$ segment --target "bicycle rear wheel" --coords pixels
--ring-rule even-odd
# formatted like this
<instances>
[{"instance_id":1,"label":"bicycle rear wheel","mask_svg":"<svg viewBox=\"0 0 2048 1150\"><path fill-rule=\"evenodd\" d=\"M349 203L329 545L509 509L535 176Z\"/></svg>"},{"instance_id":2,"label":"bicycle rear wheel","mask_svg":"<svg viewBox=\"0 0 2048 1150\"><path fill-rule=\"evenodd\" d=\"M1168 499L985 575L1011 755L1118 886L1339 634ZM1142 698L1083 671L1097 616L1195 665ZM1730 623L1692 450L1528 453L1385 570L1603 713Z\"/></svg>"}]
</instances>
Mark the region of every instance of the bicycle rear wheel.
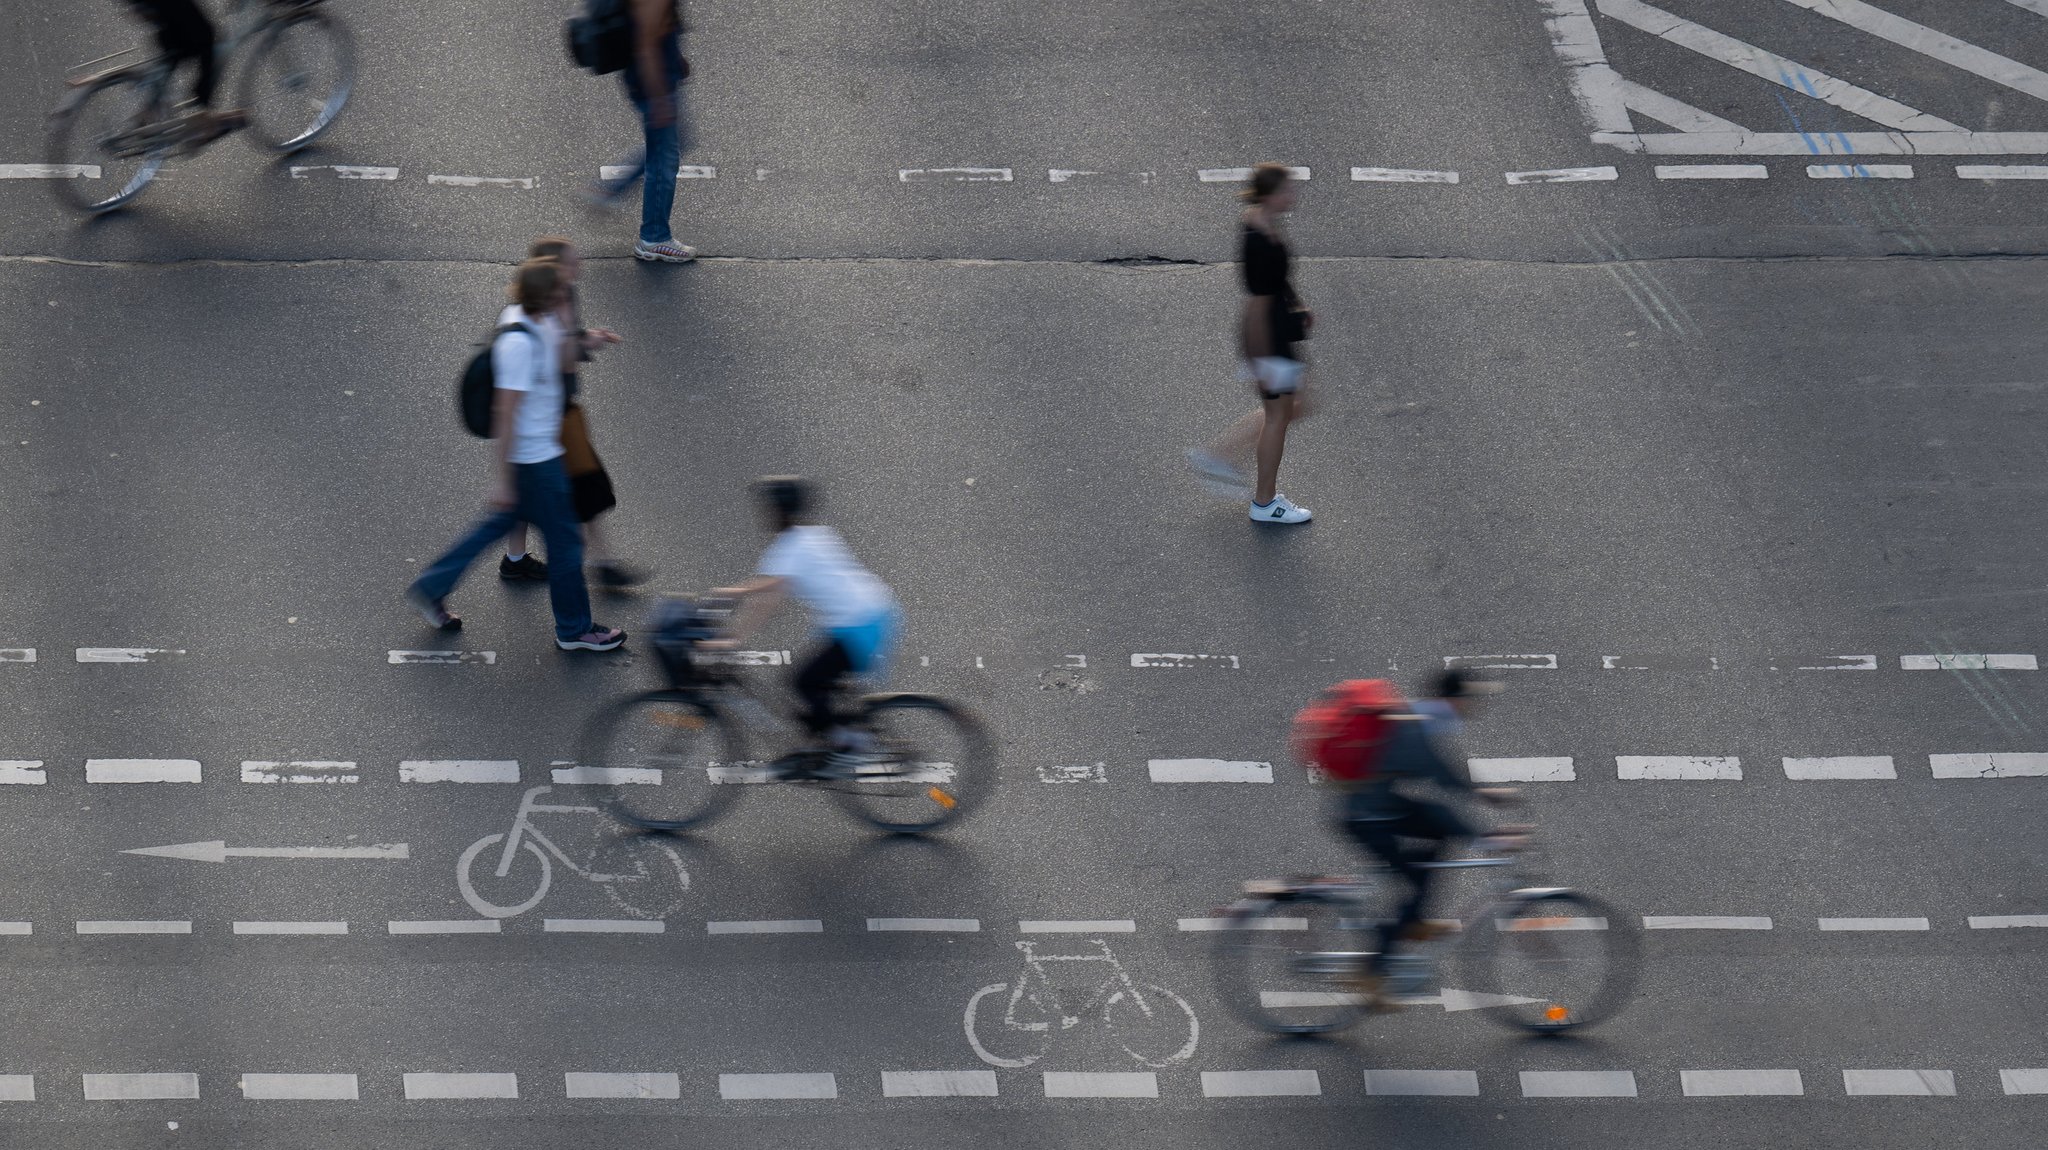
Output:
<instances>
[{"instance_id":1,"label":"bicycle rear wheel","mask_svg":"<svg viewBox=\"0 0 2048 1150\"><path fill-rule=\"evenodd\" d=\"M858 767L855 779L833 781L830 786L841 805L877 828L891 833L918 833L932 830L963 817L984 798L994 781L995 769L989 742L978 720L968 711L937 697L911 694L873 696L864 701L862 724L879 742L879 751Z\"/></svg>"},{"instance_id":2,"label":"bicycle rear wheel","mask_svg":"<svg viewBox=\"0 0 2048 1150\"><path fill-rule=\"evenodd\" d=\"M50 183L58 198L69 207L96 214L110 211L131 202L151 181L166 159L162 150L138 155L119 155L115 142L135 136L136 128L156 115L155 85L136 72L119 72L102 77L75 93L54 115L47 143L46 162L54 169Z\"/></svg>"},{"instance_id":3,"label":"bicycle rear wheel","mask_svg":"<svg viewBox=\"0 0 2048 1150\"><path fill-rule=\"evenodd\" d=\"M605 788L605 808L619 820L649 830L678 831L704 824L723 811L738 794L730 772L743 770L741 744L734 726L723 712L693 694L659 689L625 699L595 714L585 727L579 766L588 780Z\"/></svg>"},{"instance_id":4,"label":"bicycle rear wheel","mask_svg":"<svg viewBox=\"0 0 2048 1150\"><path fill-rule=\"evenodd\" d=\"M1219 994L1245 1021L1276 1034L1317 1034L1338 1031L1355 1023L1364 1014L1364 1001L1350 981L1360 972L1375 948L1374 925L1363 904L1352 899L1310 892L1283 898L1249 898L1232 907L1215 945L1216 976Z\"/></svg>"},{"instance_id":5,"label":"bicycle rear wheel","mask_svg":"<svg viewBox=\"0 0 2048 1150\"><path fill-rule=\"evenodd\" d=\"M308 5L270 24L253 50L240 84L241 103L250 116L250 136L269 148L286 154L302 149L331 127L350 97L355 75L354 43L345 26L320 7Z\"/></svg>"},{"instance_id":6,"label":"bicycle rear wheel","mask_svg":"<svg viewBox=\"0 0 2048 1150\"><path fill-rule=\"evenodd\" d=\"M1639 936L1632 923L1591 897L1562 889L1511 895L1470 926L1462 957L1467 979L1485 991L1509 999L1486 1012L1505 1023L1538 1033L1557 1033L1595 1024L1614 1014L1632 995L1638 966Z\"/></svg>"}]
</instances>

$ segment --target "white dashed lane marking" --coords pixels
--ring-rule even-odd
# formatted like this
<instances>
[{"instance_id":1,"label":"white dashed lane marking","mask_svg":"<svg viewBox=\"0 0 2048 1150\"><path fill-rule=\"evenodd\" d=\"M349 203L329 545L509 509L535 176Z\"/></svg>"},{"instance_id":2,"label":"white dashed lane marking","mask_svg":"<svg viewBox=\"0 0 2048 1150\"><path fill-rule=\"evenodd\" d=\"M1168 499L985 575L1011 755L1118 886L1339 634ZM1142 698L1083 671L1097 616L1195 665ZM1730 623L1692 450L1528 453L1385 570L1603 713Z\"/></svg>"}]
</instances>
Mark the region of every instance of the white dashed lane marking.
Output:
<instances>
[{"instance_id":1,"label":"white dashed lane marking","mask_svg":"<svg viewBox=\"0 0 2048 1150\"><path fill-rule=\"evenodd\" d=\"M0 1102L32 1102L36 1100L33 1075L25 1074L0 1074Z\"/></svg>"},{"instance_id":2,"label":"white dashed lane marking","mask_svg":"<svg viewBox=\"0 0 2048 1150\"><path fill-rule=\"evenodd\" d=\"M1350 179L1357 182L1375 182L1455 185L1461 181L1457 171L1401 169L1370 167L1351 167Z\"/></svg>"},{"instance_id":3,"label":"white dashed lane marking","mask_svg":"<svg viewBox=\"0 0 2048 1150\"><path fill-rule=\"evenodd\" d=\"M457 175L430 174L427 178L427 184L432 185L466 188L493 188L531 190L539 184L536 177L493 177Z\"/></svg>"},{"instance_id":4,"label":"white dashed lane marking","mask_svg":"<svg viewBox=\"0 0 2048 1150\"><path fill-rule=\"evenodd\" d=\"M467 920L394 920L387 922L387 933L395 935L499 934L502 928L501 921L494 919L471 919Z\"/></svg>"},{"instance_id":5,"label":"white dashed lane marking","mask_svg":"<svg viewBox=\"0 0 2048 1150\"><path fill-rule=\"evenodd\" d=\"M188 935L192 933L192 923L188 920L80 920L75 923L75 932L80 935Z\"/></svg>"},{"instance_id":6,"label":"white dashed lane marking","mask_svg":"<svg viewBox=\"0 0 2048 1150\"><path fill-rule=\"evenodd\" d=\"M835 1076L830 1073L732 1073L719 1075L720 1094L722 1098L730 1100L801 1099L823 1100L836 1099L838 1095Z\"/></svg>"},{"instance_id":7,"label":"white dashed lane marking","mask_svg":"<svg viewBox=\"0 0 2048 1150\"><path fill-rule=\"evenodd\" d=\"M361 782L356 763L341 761L242 761L240 780L245 783L334 784L352 784Z\"/></svg>"},{"instance_id":8,"label":"white dashed lane marking","mask_svg":"<svg viewBox=\"0 0 2048 1150\"><path fill-rule=\"evenodd\" d=\"M2027 1069L2005 1069L2000 1071L2002 1090L2007 1095L2027 1095L2048 1094L2048 1069L2031 1068Z\"/></svg>"},{"instance_id":9,"label":"white dashed lane marking","mask_svg":"<svg viewBox=\"0 0 2048 1150\"><path fill-rule=\"evenodd\" d=\"M1743 777L1739 759L1734 757L1694 756L1621 756L1616 759L1618 778L1625 780L1691 781L1721 780L1739 780Z\"/></svg>"},{"instance_id":10,"label":"white dashed lane marking","mask_svg":"<svg viewBox=\"0 0 2048 1150\"><path fill-rule=\"evenodd\" d=\"M1557 654L1522 654L1518 655L1459 655L1443 656L1442 661L1445 669L1486 670L1557 670L1559 666Z\"/></svg>"},{"instance_id":11,"label":"white dashed lane marking","mask_svg":"<svg viewBox=\"0 0 2048 1150\"><path fill-rule=\"evenodd\" d=\"M824 927L821 920L744 920L740 921L710 921L706 923L707 933L714 935L814 933L823 933Z\"/></svg>"},{"instance_id":12,"label":"white dashed lane marking","mask_svg":"<svg viewBox=\"0 0 2048 1150\"><path fill-rule=\"evenodd\" d=\"M403 1080L405 1097L410 1100L513 1099L519 1097L516 1075L511 1073L464 1073L416 1072L404 1074Z\"/></svg>"},{"instance_id":13,"label":"white dashed lane marking","mask_svg":"<svg viewBox=\"0 0 2048 1150\"><path fill-rule=\"evenodd\" d=\"M658 768L612 767L597 767L569 764L553 766L550 773L551 781L563 785L662 785L662 771Z\"/></svg>"},{"instance_id":14,"label":"white dashed lane marking","mask_svg":"<svg viewBox=\"0 0 2048 1150\"><path fill-rule=\"evenodd\" d=\"M1656 930L1771 930L1773 925L1771 917L1755 916L1643 916L1644 929Z\"/></svg>"},{"instance_id":15,"label":"white dashed lane marking","mask_svg":"<svg viewBox=\"0 0 2048 1150\"><path fill-rule=\"evenodd\" d=\"M86 1100L99 1101L151 1100L190 1100L199 1098L199 1085L196 1073L103 1073L82 1075L83 1096Z\"/></svg>"},{"instance_id":16,"label":"white dashed lane marking","mask_svg":"<svg viewBox=\"0 0 2048 1150\"><path fill-rule=\"evenodd\" d=\"M45 785L47 780L42 760L0 760L0 785Z\"/></svg>"},{"instance_id":17,"label":"white dashed lane marking","mask_svg":"<svg viewBox=\"0 0 2048 1150\"><path fill-rule=\"evenodd\" d=\"M881 1071L884 1098L959 1097L998 1097L998 1079L992 1070L954 1070L950 1071Z\"/></svg>"},{"instance_id":18,"label":"white dashed lane marking","mask_svg":"<svg viewBox=\"0 0 2048 1150\"><path fill-rule=\"evenodd\" d=\"M289 174L292 179L301 180L319 175L330 174L336 179L381 182L391 182L399 179L400 169L396 167L339 164L335 165L310 165L290 167Z\"/></svg>"},{"instance_id":19,"label":"white dashed lane marking","mask_svg":"<svg viewBox=\"0 0 2048 1150\"><path fill-rule=\"evenodd\" d=\"M1213 654L1148 653L1133 653L1130 657L1131 668L1172 669L1211 668L1216 669L1240 669L1239 659L1236 655Z\"/></svg>"},{"instance_id":20,"label":"white dashed lane marking","mask_svg":"<svg viewBox=\"0 0 2048 1150\"><path fill-rule=\"evenodd\" d=\"M1931 773L1936 778L1981 779L2048 776L2048 753L1976 753L1972 754L1938 754L1929 756Z\"/></svg>"},{"instance_id":21,"label":"white dashed lane marking","mask_svg":"<svg viewBox=\"0 0 2048 1150\"><path fill-rule=\"evenodd\" d=\"M1912 179L1914 174L1911 165L1842 163L1808 165L1805 171L1809 178L1818 179Z\"/></svg>"},{"instance_id":22,"label":"white dashed lane marking","mask_svg":"<svg viewBox=\"0 0 2048 1150\"><path fill-rule=\"evenodd\" d=\"M1938 654L1934 655L1905 655L1900 658L1901 670L2038 670L2037 657L2031 654Z\"/></svg>"},{"instance_id":23,"label":"white dashed lane marking","mask_svg":"<svg viewBox=\"0 0 2048 1150\"><path fill-rule=\"evenodd\" d=\"M1197 174L1198 181L1202 183L1243 183L1249 180L1252 169L1248 166L1205 169L1198 169ZM1292 180L1306 181L1312 178L1311 168L1298 166L1288 168Z\"/></svg>"},{"instance_id":24,"label":"white dashed lane marking","mask_svg":"<svg viewBox=\"0 0 2048 1150\"><path fill-rule=\"evenodd\" d=\"M1511 172L1504 173L1505 182L1511 186L1542 184L1615 181L1619 178L1617 168L1610 166L1572 168Z\"/></svg>"},{"instance_id":25,"label":"white dashed lane marking","mask_svg":"<svg viewBox=\"0 0 2048 1150\"><path fill-rule=\"evenodd\" d=\"M188 653L182 649L136 648L77 648L74 653L76 661L83 664L128 664L147 663L171 656L180 656Z\"/></svg>"},{"instance_id":26,"label":"white dashed lane marking","mask_svg":"<svg viewBox=\"0 0 2048 1150\"><path fill-rule=\"evenodd\" d=\"M1468 771L1473 782L1483 784L1513 782L1570 782L1576 779L1573 759L1569 757L1532 757L1528 758L1476 758L1468 760Z\"/></svg>"},{"instance_id":27,"label":"white dashed lane marking","mask_svg":"<svg viewBox=\"0 0 2048 1150\"><path fill-rule=\"evenodd\" d=\"M1476 1097L1481 1093L1476 1072L1465 1070L1368 1069L1363 1072L1366 1094L1376 1096Z\"/></svg>"},{"instance_id":28,"label":"white dashed lane marking","mask_svg":"<svg viewBox=\"0 0 2048 1150\"><path fill-rule=\"evenodd\" d=\"M1851 1096L1894 1096L1947 1097L1954 1096L1956 1091L1953 1071L1946 1070L1905 1069L1844 1069L1842 1075L1845 1093Z\"/></svg>"},{"instance_id":29,"label":"white dashed lane marking","mask_svg":"<svg viewBox=\"0 0 2048 1150\"><path fill-rule=\"evenodd\" d=\"M2048 180L2048 166L2034 165L2006 165L1962 164L1956 166L1955 173L1960 179L1993 181L2004 180Z\"/></svg>"},{"instance_id":30,"label":"white dashed lane marking","mask_svg":"<svg viewBox=\"0 0 2048 1150\"><path fill-rule=\"evenodd\" d=\"M1819 918L1818 930L1830 932L1877 932L1900 931L1926 931L1931 929L1930 919L1922 917L1853 917L1849 918Z\"/></svg>"},{"instance_id":31,"label":"white dashed lane marking","mask_svg":"<svg viewBox=\"0 0 2048 1150\"><path fill-rule=\"evenodd\" d=\"M359 1100L359 1087L357 1075L346 1074L246 1073L240 1077L239 1085L244 1098L252 1100Z\"/></svg>"},{"instance_id":32,"label":"white dashed lane marking","mask_svg":"<svg viewBox=\"0 0 2048 1150\"><path fill-rule=\"evenodd\" d=\"M101 179L102 169L97 165L29 163L0 164L0 179L74 179L78 178Z\"/></svg>"},{"instance_id":33,"label":"white dashed lane marking","mask_svg":"<svg viewBox=\"0 0 2048 1150\"><path fill-rule=\"evenodd\" d=\"M2018 915L1970 916L1967 921L1970 929L2006 929L2029 928L2048 928L2048 914L2041 915Z\"/></svg>"},{"instance_id":34,"label":"white dashed lane marking","mask_svg":"<svg viewBox=\"0 0 2048 1150\"><path fill-rule=\"evenodd\" d=\"M1136 929L1135 921L1128 919L1114 920L1021 920L1018 924L1019 932L1027 934L1079 934L1134 933Z\"/></svg>"},{"instance_id":35,"label":"white dashed lane marking","mask_svg":"<svg viewBox=\"0 0 2048 1150\"><path fill-rule=\"evenodd\" d=\"M676 174L678 179L717 179L718 170L715 166L680 164ZM620 180L634 173L636 169L625 165L604 165L599 168L599 179L606 181L615 181Z\"/></svg>"},{"instance_id":36,"label":"white dashed lane marking","mask_svg":"<svg viewBox=\"0 0 2048 1150\"><path fill-rule=\"evenodd\" d=\"M31 922L23 921L5 921L0 923L0 936L30 936L33 932L33 926Z\"/></svg>"},{"instance_id":37,"label":"white dashed lane marking","mask_svg":"<svg viewBox=\"0 0 2048 1150\"><path fill-rule=\"evenodd\" d=\"M981 928L979 919L917 918L868 918L865 923L869 932L903 932L926 933L979 932Z\"/></svg>"},{"instance_id":38,"label":"white dashed lane marking","mask_svg":"<svg viewBox=\"0 0 2048 1150\"><path fill-rule=\"evenodd\" d=\"M518 761L498 760L427 760L400 762L399 781L405 783L517 783L521 780Z\"/></svg>"},{"instance_id":39,"label":"white dashed lane marking","mask_svg":"<svg viewBox=\"0 0 2048 1150\"><path fill-rule=\"evenodd\" d=\"M898 169L898 180L904 183L937 182L1011 183L1015 177L1011 168L975 167L950 167L925 169Z\"/></svg>"},{"instance_id":40,"label":"white dashed lane marking","mask_svg":"<svg viewBox=\"0 0 2048 1150\"><path fill-rule=\"evenodd\" d=\"M1798 1096L1804 1093L1801 1073L1797 1070L1680 1070L1683 1094L1688 1097L1762 1096Z\"/></svg>"},{"instance_id":41,"label":"white dashed lane marking","mask_svg":"<svg viewBox=\"0 0 2048 1150\"><path fill-rule=\"evenodd\" d=\"M1321 1096L1319 1074L1313 1070L1249 1070L1245 1071L1208 1071L1201 1074L1204 1097Z\"/></svg>"},{"instance_id":42,"label":"white dashed lane marking","mask_svg":"<svg viewBox=\"0 0 2048 1150\"><path fill-rule=\"evenodd\" d=\"M1783 767L1786 778L1794 780L1882 780L1897 779L1897 774L1892 758L1888 756L1857 757L1783 758Z\"/></svg>"},{"instance_id":43,"label":"white dashed lane marking","mask_svg":"<svg viewBox=\"0 0 2048 1150\"><path fill-rule=\"evenodd\" d=\"M195 760L171 759L87 759L86 764L87 783L133 784L148 783L198 783L202 781L201 764Z\"/></svg>"},{"instance_id":44,"label":"white dashed lane marking","mask_svg":"<svg viewBox=\"0 0 2048 1150\"><path fill-rule=\"evenodd\" d=\"M1519 1076L1523 1096L1530 1098L1637 1097L1637 1088L1633 1071L1522 1071Z\"/></svg>"},{"instance_id":45,"label":"white dashed lane marking","mask_svg":"<svg viewBox=\"0 0 2048 1150\"><path fill-rule=\"evenodd\" d=\"M544 932L553 933L640 934L660 934L665 932L665 924L662 920L572 919L545 918L543 922Z\"/></svg>"},{"instance_id":46,"label":"white dashed lane marking","mask_svg":"<svg viewBox=\"0 0 2048 1150\"><path fill-rule=\"evenodd\" d=\"M495 665L496 651L446 650L391 650L386 653L389 665L453 665L472 664Z\"/></svg>"},{"instance_id":47,"label":"white dashed lane marking","mask_svg":"<svg viewBox=\"0 0 2048 1150\"><path fill-rule=\"evenodd\" d=\"M235 921L232 925L232 932L237 935L344 935L348 933L348 923L344 921L294 921L263 920L259 921Z\"/></svg>"},{"instance_id":48,"label":"white dashed lane marking","mask_svg":"<svg viewBox=\"0 0 2048 1150\"><path fill-rule=\"evenodd\" d=\"M37 663L37 650L33 648L0 648L0 663Z\"/></svg>"},{"instance_id":49,"label":"white dashed lane marking","mask_svg":"<svg viewBox=\"0 0 2048 1150\"><path fill-rule=\"evenodd\" d=\"M1210 932L1237 929L1247 929L1263 931L1305 931L1309 927L1306 918L1272 917L1262 917L1253 919L1243 927L1235 926L1231 919L1206 917L1202 918L1181 918L1177 920L1177 930L1184 932Z\"/></svg>"},{"instance_id":50,"label":"white dashed lane marking","mask_svg":"<svg viewBox=\"0 0 2048 1150\"><path fill-rule=\"evenodd\" d=\"M1768 167L1760 164L1706 164L1702 165L1655 165L1655 175L1660 180L1736 180L1767 179L1769 175Z\"/></svg>"},{"instance_id":51,"label":"white dashed lane marking","mask_svg":"<svg viewBox=\"0 0 2048 1150\"><path fill-rule=\"evenodd\" d=\"M1216 759L1155 759L1148 761L1149 776L1153 783L1273 783L1273 766L1266 762L1241 762Z\"/></svg>"},{"instance_id":52,"label":"white dashed lane marking","mask_svg":"<svg viewBox=\"0 0 2048 1150\"><path fill-rule=\"evenodd\" d=\"M1045 1072L1043 1076L1044 1096L1048 1098L1158 1098L1157 1075L1147 1072Z\"/></svg>"},{"instance_id":53,"label":"white dashed lane marking","mask_svg":"<svg viewBox=\"0 0 2048 1150\"><path fill-rule=\"evenodd\" d=\"M675 1100L680 1098L680 1079L676 1073L617 1073L569 1072L564 1074L565 1097L572 1098L658 1100Z\"/></svg>"}]
</instances>

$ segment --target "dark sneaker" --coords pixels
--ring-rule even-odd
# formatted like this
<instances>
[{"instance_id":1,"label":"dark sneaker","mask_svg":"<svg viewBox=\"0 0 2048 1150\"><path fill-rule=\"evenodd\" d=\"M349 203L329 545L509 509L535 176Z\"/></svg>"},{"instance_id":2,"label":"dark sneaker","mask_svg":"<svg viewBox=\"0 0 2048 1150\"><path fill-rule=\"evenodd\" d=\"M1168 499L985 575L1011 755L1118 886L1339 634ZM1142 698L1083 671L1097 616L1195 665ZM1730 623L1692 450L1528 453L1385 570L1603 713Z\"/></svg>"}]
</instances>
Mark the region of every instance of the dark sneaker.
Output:
<instances>
[{"instance_id":1,"label":"dark sneaker","mask_svg":"<svg viewBox=\"0 0 2048 1150\"><path fill-rule=\"evenodd\" d=\"M498 571L500 579L508 582L525 581L545 581L548 577L547 564L530 553L515 561L505 556L501 556Z\"/></svg>"},{"instance_id":2,"label":"dark sneaker","mask_svg":"<svg viewBox=\"0 0 2048 1150\"><path fill-rule=\"evenodd\" d=\"M598 626L593 626L591 630L572 640L555 639L559 649L566 650L608 651L616 649L624 643L627 636L623 630Z\"/></svg>"},{"instance_id":3,"label":"dark sneaker","mask_svg":"<svg viewBox=\"0 0 2048 1150\"><path fill-rule=\"evenodd\" d=\"M652 570L619 561L612 561L593 565L598 582L605 588L619 590L634 587L646 582L652 576Z\"/></svg>"},{"instance_id":4,"label":"dark sneaker","mask_svg":"<svg viewBox=\"0 0 2048 1150\"><path fill-rule=\"evenodd\" d=\"M445 609L444 600L426 598L416 587L407 589L406 600L413 608L430 626L443 631L459 631L462 626L462 619Z\"/></svg>"}]
</instances>

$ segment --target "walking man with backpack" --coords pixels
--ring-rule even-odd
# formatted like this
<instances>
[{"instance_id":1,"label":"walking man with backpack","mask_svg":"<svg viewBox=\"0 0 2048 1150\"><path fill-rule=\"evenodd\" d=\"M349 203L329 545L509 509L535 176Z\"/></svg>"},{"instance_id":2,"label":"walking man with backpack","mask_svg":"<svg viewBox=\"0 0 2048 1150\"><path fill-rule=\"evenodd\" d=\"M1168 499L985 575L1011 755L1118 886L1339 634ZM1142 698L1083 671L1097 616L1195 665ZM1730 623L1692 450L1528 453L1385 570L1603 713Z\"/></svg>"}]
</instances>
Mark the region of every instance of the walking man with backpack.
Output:
<instances>
[{"instance_id":1,"label":"walking man with backpack","mask_svg":"<svg viewBox=\"0 0 2048 1150\"><path fill-rule=\"evenodd\" d=\"M433 628L458 631L463 621L447 609L444 601L476 558L522 520L539 529L549 551L548 578L558 647L564 650L610 651L624 644L625 632L593 623L583 568L583 540L571 501L561 442L564 402L560 368L562 332L559 317L567 286L555 261L530 259L520 265L511 284L512 304L505 309L486 357L473 362L463 382L464 419L476 430L479 384L489 381L489 433L496 443L498 477L485 512L464 537L426 569L408 589L407 600Z\"/></svg>"},{"instance_id":2,"label":"walking man with backpack","mask_svg":"<svg viewBox=\"0 0 2048 1150\"><path fill-rule=\"evenodd\" d=\"M674 240L670 222L681 155L690 146L689 127L680 88L689 71L680 47L682 23L677 0L587 0L586 16L570 22L570 45L576 62L599 74L621 71L626 95L641 116L644 142L641 154L618 179L599 181L596 196L605 204L617 200L637 180L643 181L641 225L633 254L640 260L681 263L695 260L696 250Z\"/></svg>"}]
</instances>

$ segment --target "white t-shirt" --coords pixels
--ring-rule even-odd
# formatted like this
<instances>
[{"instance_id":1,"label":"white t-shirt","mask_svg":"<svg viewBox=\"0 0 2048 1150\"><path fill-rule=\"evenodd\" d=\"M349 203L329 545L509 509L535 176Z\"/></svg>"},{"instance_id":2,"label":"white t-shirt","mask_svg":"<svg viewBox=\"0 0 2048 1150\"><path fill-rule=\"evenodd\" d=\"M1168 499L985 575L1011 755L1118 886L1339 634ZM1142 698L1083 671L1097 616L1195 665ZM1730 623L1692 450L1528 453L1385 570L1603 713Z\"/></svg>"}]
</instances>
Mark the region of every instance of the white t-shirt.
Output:
<instances>
[{"instance_id":1,"label":"white t-shirt","mask_svg":"<svg viewBox=\"0 0 2048 1150\"><path fill-rule=\"evenodd\" d=\"M525 393L514 415L508 458L514 464L533 464L553 459L563 454L560 439L564 400L560 371L559 347L563 334L559 321L551 314L536 319L515 304L507 307L499 318L499 326L520 323L541 333L539 344L525 331L509 331L496 338L491 355L495 388Z\"/></svg>"},{"instance_id":2,"label":"white t-shirt","mask_svg":"<svg viewBox=\"0 0 2048 1150\"><path fill-rule=\"evenodd\" d=\"M887 587L855 559L839 535L830 527L798 524L780 533L763 554L759 565L760 574L787 580L792 594L811 611L818 626L826 631L869 623L895 604Z\"/></svg>"}]
</instances>

